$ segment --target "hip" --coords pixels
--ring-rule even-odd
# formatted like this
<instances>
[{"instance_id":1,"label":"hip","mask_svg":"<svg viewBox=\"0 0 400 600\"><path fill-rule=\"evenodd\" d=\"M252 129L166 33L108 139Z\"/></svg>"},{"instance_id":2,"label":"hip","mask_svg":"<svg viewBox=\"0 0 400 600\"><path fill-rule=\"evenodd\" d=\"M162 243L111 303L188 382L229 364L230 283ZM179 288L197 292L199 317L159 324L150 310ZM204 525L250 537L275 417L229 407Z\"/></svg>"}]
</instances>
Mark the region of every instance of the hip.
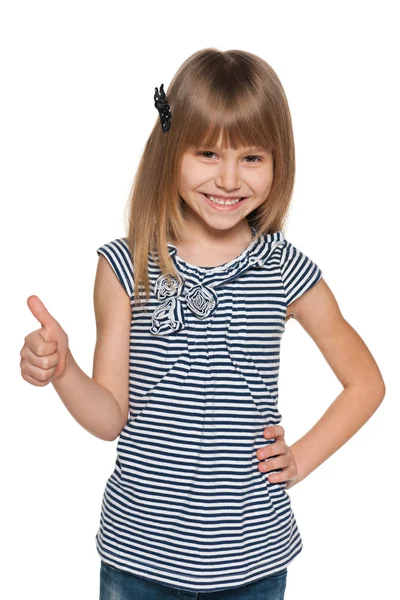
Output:
<instances>
[{"instance_id":1,"label":"hip","mask_svg":"<svg viewBox=\"0 0 400 600\"><path fill-rule=\"evenodd\" d=\"M100 600L138 600L267 600L284 600L287 577L287 567L273 574L243 586L210 592L197 592L168 586L135 575L127 571L121 570L108 564L101 560L100 575Z\"/></svg>"}]
</instances>

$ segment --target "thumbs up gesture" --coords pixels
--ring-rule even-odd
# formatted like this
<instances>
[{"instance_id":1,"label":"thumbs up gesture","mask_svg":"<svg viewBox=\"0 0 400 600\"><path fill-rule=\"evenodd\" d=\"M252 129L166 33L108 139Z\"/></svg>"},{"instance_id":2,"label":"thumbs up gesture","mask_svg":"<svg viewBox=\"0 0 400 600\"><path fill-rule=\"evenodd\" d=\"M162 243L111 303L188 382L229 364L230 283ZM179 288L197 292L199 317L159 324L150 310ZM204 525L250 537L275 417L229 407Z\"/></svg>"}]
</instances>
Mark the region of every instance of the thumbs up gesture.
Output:
<instances>
[{"instance_id":1,"label":"thumbs up gesture","mask_svg":"<svg viewBox=\"0 0 400 600\"><path fill-rule=\"evenodd\" d=\"M20 353L21 358L20 365L22 378L33 385L42 387L55 380L60 378L66 370L67 364L67 357L69 350L69 344L67 335L60 325L52 316L38 297L33 295L28 298L27 303L30 310L34 316L41 324L41 328L30 333L25 337L25 342Z\"/></svg>"}]
</instances>

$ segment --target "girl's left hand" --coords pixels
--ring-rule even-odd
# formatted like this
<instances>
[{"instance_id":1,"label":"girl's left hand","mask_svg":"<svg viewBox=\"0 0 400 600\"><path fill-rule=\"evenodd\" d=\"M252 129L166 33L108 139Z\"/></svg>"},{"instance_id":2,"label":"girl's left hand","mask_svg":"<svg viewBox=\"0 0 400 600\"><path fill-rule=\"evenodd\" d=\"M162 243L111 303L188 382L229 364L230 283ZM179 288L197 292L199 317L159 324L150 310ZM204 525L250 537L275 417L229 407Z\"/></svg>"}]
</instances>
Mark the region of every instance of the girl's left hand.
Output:
<instances>
[{"instance_id":1,"label":"girl's left hand","mask_svg":"<svg viewBox=\"0 0 400 600\"><path fill-rule=\"evenodd\" d=\"M265 472L278 469L282 469L281 473L275 473L268 476L268 480L273 483L286 481L286 490L294 486L298 477L298 471L294 456L290 448L286 443L284 439L284 427L277 425L268 427L264 431L264 436L266 439L275 438L276 442L257 450L256 455L260 460L269 459L268 461L259 463L258 468L261 472Z\"/></svg>"}]
</instances>

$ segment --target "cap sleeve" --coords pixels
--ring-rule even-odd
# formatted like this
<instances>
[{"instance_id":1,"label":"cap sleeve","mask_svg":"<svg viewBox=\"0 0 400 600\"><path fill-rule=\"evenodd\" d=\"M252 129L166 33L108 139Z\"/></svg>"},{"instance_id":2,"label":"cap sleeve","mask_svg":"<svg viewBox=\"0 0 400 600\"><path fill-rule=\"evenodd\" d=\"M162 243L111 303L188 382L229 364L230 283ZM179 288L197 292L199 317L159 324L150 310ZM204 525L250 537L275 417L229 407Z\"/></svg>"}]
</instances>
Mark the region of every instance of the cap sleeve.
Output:
<instances>
[{"instance_id":1,"label":"cap sleeve","mask_svg":"<svg viewBox=\"0 0 400 600\"><path fill-rule=\"evenodd\" d=\"M126 238L118 238L99 247L96 251L98 255L102 254L108 261L126 292L129 296L133 296L134 284L133 266L131 254Z\"/></svg>"},{"instance_id":2,"label":"cap sleeve","mask_svg":"<svg viewBox=\"0 0 400 600\"><path fill-rule=\"evenodd\" d=\"M287 305L289 305L319 281L322 277L323 273L317 264L313 262L310 258L288 241L284 239L284 242L281 259L281 268L282 280L287 302Z\"/></svg>"}]
</instances>

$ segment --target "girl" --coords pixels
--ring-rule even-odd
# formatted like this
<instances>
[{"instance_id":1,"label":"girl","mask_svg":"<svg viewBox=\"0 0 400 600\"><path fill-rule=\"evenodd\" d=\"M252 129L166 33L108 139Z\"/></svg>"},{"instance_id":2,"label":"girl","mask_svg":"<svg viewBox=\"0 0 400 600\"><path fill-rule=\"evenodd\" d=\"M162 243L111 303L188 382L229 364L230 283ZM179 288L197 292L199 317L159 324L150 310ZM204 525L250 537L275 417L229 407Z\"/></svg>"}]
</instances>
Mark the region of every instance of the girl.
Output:
<instances>
[{"instance_id":1,"label":"girl","mask_svg":"<svg viewBox=\"0 0 400 600\"><path fill-rule=\"evenodd\" d=\"M286 96L276 73L265 61L249 52L208 48L189 56L175 75L166 96L162 84L153 97L159 116L145 147L131 193L128 234L100 246L94 294L97 334L92 379L79 368L68 345L68 336L35 295L28 298L28 306L42 327L27 336L21 352L21 377L35 386L51 383L74 418L93 435L105 440L118 439L116 465L105 486L96 543L100 558L100 596L102 600L137 598L153 600L170 598L171 591L179 598L215 597L245 600L261 595L268 600L284 598L288 566L303 548L288 492L345 443L372 416L386 393L378 366L362 339L343 317L318 265L286 239L283 228L294 186L295 154L291 119ZM286 444L278 404L278 377L281 340L288 318L294 317L312 338L345 388L317 424L291 447Z\"/></svg>"}]
</instances>

